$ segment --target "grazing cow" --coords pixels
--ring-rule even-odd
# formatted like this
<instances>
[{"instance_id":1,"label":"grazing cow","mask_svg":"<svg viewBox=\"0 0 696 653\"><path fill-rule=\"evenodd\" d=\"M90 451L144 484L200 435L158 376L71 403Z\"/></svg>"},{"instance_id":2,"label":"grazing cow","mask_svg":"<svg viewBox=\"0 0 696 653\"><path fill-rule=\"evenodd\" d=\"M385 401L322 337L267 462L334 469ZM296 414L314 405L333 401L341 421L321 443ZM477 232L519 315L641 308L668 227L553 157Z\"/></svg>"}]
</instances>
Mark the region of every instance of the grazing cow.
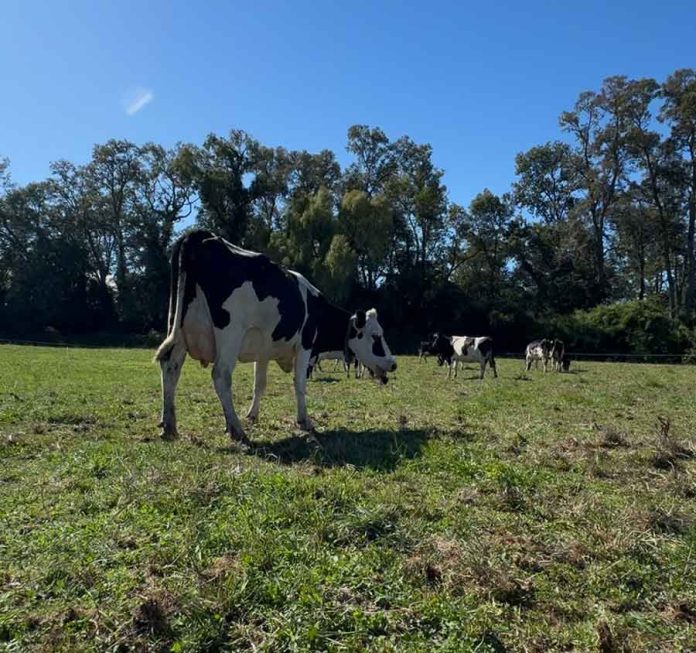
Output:
<instances>
[{"instance_id":1,"label":"grazing cow","mask_svg":"<svg viewBox=\"0 0 696 653\"><path fill-rule=\"evenodd\" d=\"M485 368L488 363L497 379L497 370L494 355L492 338L488 337L454 336L450 337L440 334L435 334L432 345L438 356L438 364L442 366L446 361L448 368L448 378L451 378L452 368L454 364L454 376L457 377L457 369L458 363L471 362L476 362L480 364L480 378L484 379Z\"/></svg>"},{"instance_id":2,"label":"grazing cow","mask_svg":"<svg viewBox=\"0 0 696 653\"><path fill-rule=\"evenodd\" d=\"M351 352L370 369L383 384L387 382L387 372L396 370L396 362L387 345L375 310L358 311L353 315L333 305L299 273L282 268L264 255L242 249L207 231L197 230L181 237L173 247L168 335L157 351L156 357L161 367L163 402L161 424L164 438L176 438L175 391L186 354L206 365L212 363L213 384L224 411L227 432L240 442L249 443L232 402L232 373L237 362L255 362L255 379L253 399L247 415L250 420L257 419L261 397L265 390L268 362L273 359L286 372L293 371L298 425L309 432L312 428L305 402L305 390L311 358L322 352L344 349Z\"/></svg>"},{"instance_id":3,"label":"grazing cow","mask_svg":"<svg viewBox=\"0 0 696 653\"><path fill-rule=\"evenodd\" d=\"M436 353L433 349L433 343L432 339L427 341L421 341L419 345L419 352L418 354L419 360L427 359L428 356Z\"/></svg>"},{"instance_id":4,"label":"grazing cow","mask_svg":"<svg viewBox=\"0 0 696 653\"><path fill-rule=\"evenodd\" d=\"M564 343L560 340L554 338L553 345L551 351L552 367L555 371L562 372L562 362L565 355Z\"/></svg>"},{"instance_id":5,"label":"grazing cow","mask_svg":"<svg viewBox=\"0 0 696 653\"><path fill-rule=\"evenodd\" d=\"M543 339L534 341L528 344L525 352L526 370L529 371L533 361L538 368L538 361L542 360L544 372L547 372L547 368L548 362L551 357L553 346L553 341L545 338Z\"/></svg>"}]
</instances>

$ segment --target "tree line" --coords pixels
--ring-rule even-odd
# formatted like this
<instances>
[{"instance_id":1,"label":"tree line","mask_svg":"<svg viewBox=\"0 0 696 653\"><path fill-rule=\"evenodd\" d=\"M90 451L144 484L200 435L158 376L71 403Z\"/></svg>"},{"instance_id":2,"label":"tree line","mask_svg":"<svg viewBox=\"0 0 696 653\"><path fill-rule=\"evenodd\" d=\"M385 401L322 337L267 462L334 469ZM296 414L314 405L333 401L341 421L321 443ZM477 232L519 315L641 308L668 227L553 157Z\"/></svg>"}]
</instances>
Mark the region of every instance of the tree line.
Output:
<instances>
[{"instance_id":1,"label":"tree line","mask_svg":"<svg viewBox=\"0 0 696 653\"><path fill-rule=\"evenodd\" d=\"M620 338L621 324L654 332L650 342L627 339L622 348L661 347L659 338L667 337L671 351L690 346L696 308L696 71L682 68L662 80L608 77L597 91L581 92L574 107L560 115L557 138L516 155L516 180L502 196L483 188L466 207L451 201L430 147L405 136L392 140L380 128L357 124L348 129L346 148L352 160L342 168L332 150L313 153L266 146L239 129L224 136L210 134L201 145L182 143L170 148L115 139L94 147L90 161L82 166L63 160L52 163L49 178L22 186L12 184L9 161L0 159L0 330L7 335L37 333L47 328L69 335L114 330L133 334L166 329L170 245L183 226L200 225L299 271L345 307L378 305L399 346L411 346L422 334L437 329L466 333L492 333L503 346L516 347L545 328L572 335L584 328L594 346L617 347L617 340L603 341L594 331L609 320Z\"/></svg>"}]
</instances>

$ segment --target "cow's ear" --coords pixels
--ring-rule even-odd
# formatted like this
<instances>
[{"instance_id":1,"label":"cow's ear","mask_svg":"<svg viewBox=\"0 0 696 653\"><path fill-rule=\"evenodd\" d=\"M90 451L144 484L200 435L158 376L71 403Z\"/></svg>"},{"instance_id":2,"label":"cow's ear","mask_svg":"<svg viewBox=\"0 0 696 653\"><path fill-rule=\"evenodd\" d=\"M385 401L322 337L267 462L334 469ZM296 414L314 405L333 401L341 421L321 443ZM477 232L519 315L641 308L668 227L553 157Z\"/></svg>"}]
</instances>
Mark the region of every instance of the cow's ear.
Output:
<instances>
[{"instance_id":1,"label":"cow's ear","mask_svg":"<svg viewBox=\"0 0 696 653\"><path fill-rule=\"evenodd\" d=\"M356 328L361 329L365 326L366 322L366 315L364 311L358 310L356 312L354 321Z\"/></svg>"}]
</instances>

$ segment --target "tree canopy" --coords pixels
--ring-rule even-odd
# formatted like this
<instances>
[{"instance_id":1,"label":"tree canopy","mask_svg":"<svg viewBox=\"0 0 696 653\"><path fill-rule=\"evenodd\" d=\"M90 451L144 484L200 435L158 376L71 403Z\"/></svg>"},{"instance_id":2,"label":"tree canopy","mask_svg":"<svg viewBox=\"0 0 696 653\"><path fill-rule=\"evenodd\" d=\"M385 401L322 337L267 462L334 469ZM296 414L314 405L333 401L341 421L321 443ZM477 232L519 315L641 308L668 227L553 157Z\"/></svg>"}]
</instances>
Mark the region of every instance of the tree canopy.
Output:
<instances>
[{"instance_id":1,"label":"tree canopy","mask_svg":"<svg viewBox=\"0 0 696 653\"><path fill-rule=\"evenodd\" d=\"M0 158L0 331L9 335L51 328L67 334L106 330L141 332L166 328L169 248L180 230L199 224L240 245L265 253L304 274L336 301L352 308L370 302L383 310L385 324L400 325L396 341L406 345L431 329L490 333L514 347L537 326L602 305L640 301L664 307L666 319L691 330L696 307L696 71L683 68L661 81L611 76L597 90L580 92L576 104L560 115L558 130L550 140L517 155L510 191L499 196L483 188L465 208L451 201L430 145L404 135L393 139L378 127L357 124L348 128L346 149L352 160L342 169L334 152L293 151L263 144L237 128L224 135L210 134L201 145L182 143L170 148L115 139L95 146L86 165L54 161L49 178L20 187L12 182L10 161Z\"/></svg>"}]
</instances>

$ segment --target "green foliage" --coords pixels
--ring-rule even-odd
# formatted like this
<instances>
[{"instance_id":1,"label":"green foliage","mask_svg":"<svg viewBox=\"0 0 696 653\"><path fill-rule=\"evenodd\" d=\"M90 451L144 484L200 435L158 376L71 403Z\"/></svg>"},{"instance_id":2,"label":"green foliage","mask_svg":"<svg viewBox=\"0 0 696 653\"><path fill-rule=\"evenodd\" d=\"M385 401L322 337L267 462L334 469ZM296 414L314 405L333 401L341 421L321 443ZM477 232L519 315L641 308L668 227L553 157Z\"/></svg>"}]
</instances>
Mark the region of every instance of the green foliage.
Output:
<instances>
[{"instance_id":1,"label":"green foliage","mask_svg":"<svg viewBox=\"0 0 696 653\"><path fill-rule=\"evenodd\" d=\"M26 333L27 323L36 331L59 324L66 330L103 328L140 333L165 329L170 245L180 228L201 225L244 247L260 251L308 276L311 282L348 307L375 305L388 323L403 325L400 337L407 348L433 330L490 333L503 349L518 349L549 320L610 303L667 297L667 320L679 319L688 330L696 318L696 72L678 69L663 82L617 76L605 79L599 88L581 93L571 110L560 115L565 141L551 140L516 155L516 180L509 193L495 194L484 188L465 208L451 202L431 146L403 136L392 140L381 128L355 124L348 129L346 148L352 158L343 169L329 149L313 153L263 145L242 130L209 135L201 145L179 144L171 148L113 139L95 147L87 165L53 162L49 180L19 188L12 184L7 160L0 158L0 309L3 332ZM636 335L621 343L618 335L599 335L583 322L588 344L642 348L660 340ZM33 288L48 275L53 277L40 288ZM688 342L679 335L669 342Z\"/></svg>"},{"instance_id":2,"label":"green foliage","mask_svg":"<svg viewBox=\"0 0 696 653\"><path fill-rule=\"evenodd\" d=\"M599 306L587 311L577 311L569 315L551 320L549 327L553 333L565 340L572 350L588 352L645 353L678 354L694 344L695 335L678 321L671 318L664 302L657 299L646 301L636 300Z\"/></svg>"}]
</instances>

